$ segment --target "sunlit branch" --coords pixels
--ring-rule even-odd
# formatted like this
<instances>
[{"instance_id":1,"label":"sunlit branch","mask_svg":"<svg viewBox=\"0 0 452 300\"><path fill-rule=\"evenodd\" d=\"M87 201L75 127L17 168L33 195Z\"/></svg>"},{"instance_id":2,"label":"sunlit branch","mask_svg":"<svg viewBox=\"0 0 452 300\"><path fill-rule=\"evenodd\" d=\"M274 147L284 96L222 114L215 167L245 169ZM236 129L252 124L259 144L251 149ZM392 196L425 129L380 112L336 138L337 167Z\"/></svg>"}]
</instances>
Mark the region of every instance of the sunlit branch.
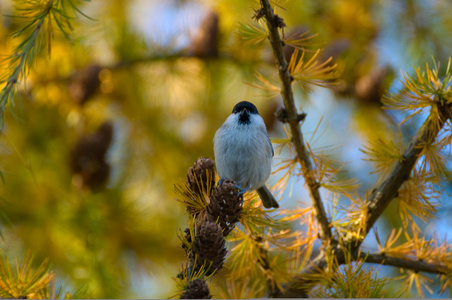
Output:
<instances>
[{"instance_id":1,"label":"sunlit branch","mask_svg":"<svg viewBox=\"0 0 452 300\"><path fill-rule=\"evenodd\" d=\"M272 296L279 298L300 298L307 297L307 294L318 279L316 276L321 270L327 266L327 258L322 254L316 258L296 276L289 282L283 286L283 290ZM363 260L367 263L372 263L390 266L412 270L418 272L424 272L443 275L450 274L450 271L443 265L436 263L429 263L424 261L393 257L380 254L361 253L361 252L351 257L353 261ZM345 254L341 249L337 249L335 256L337 264L340 265L346 263Z\"/></svg>"},{"instance_id":2,"label":"sunlit branch","mask_svg":"<svg viewBox=\"0 0 452 300\"><path fill-rule=\"evenodd\" d=\"M0 126L3 127L3 115L7 105L9 99L13 97L15 89L21 78L26 75L24 70L26 65L29 64L30 54L36 46L39 35L42 30L43 24L46 18L41 18L36 24L35 28L32 33L28 39L28 42L22 51L17 51L15 61L19 62L13 67L10 75L6 81L6 84L0 92Z\"/></svg>"},{"instance_id":3,"label":"sunlit branch","mask_svg":"<svg viewBox=\"0 0 452 300\"><path fill-rule=\"evenodd\" d=\"M273 10L268 0L261 0L261 4L264 11L267 25L269 32L269 37L273 52L277 62L279 76L282 83L282 89L281 91L287 116L287 122L290 126L292 137L292 141L296 150L298 160L301 166L303 175L309 191L311 201L315 210L320 229L320 237L325 246L332 238L330 225L319 191L320 186L315 177L312 164L309 155L308 149L304 141L303 135L300 128L297 109L295 105L292 87L291 85L293 80L288 68L288 64L283 52L283 42L280 37L278 30L278 22L279 18L273 12Z\"/></svg>"}]
</instances>

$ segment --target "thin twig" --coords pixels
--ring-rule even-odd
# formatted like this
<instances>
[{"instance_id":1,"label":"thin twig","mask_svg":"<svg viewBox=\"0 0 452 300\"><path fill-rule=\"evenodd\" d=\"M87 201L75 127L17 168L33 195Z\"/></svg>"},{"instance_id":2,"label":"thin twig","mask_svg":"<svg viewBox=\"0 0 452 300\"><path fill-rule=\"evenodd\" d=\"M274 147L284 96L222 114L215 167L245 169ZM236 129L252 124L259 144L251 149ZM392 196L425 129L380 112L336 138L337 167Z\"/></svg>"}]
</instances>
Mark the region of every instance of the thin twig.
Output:
<instances>
[{"instance_id":1,"label":"thin twig","mask_svg":"<svg viewBox=\"0 0 452 300\"><path fill-rule=\"evenodd\" d=\"M328 245L332 238L330 225L319 191L320 184L317 181L313 171L313 167L310 159L308 149L304 141L303 135L300 128L298 113L294 100L293 91L291 86L293 79L288 69L288 64L283 52L283 42L280 37L278 29L281 23L281 19L274 14L271 6L268 0L261 0L261 4L264 11L267 25L269 32L269 37L273 52L277 62L279 76L282 83L282 87L281 92L288 118L287 119L292 135L292 141L296 150L298 160L301 166L302 172L309 191L311 201L316 214L317 220L320 226L320 238L324 245Z\"/></svg>"},{"instance_id":2,"label":"thin twig","mask_svg":"<svg viewBox=\"0 0 452 300\"><path fill-rule=\"evenodd\" d=\"M4 80L0 78L0 85L6 83L0 91L0 131L3 131L4 113L9 102L14 106L13 98L19 84L25 80L28 74L28 70L34 61L38 52L41 48L41 35L43 39L47 32L47 40L49 55L50 56L51 43L49 39L53 36L52 23L55 22L66 37L69 36L63 27L69 27L72 31L71 17L65 14L65 10L59 6L65 7L64 3L55 2L54 0L49 0L45 3L38 2L31 4L34 6L27 9L21 9L25 12L19 16L25 25L18 29L13 35L13 38L22 37L23 41L16 46L12 54L7 58L9 75ZM87 17L77 8L75 4L69 3L73 10ZM46 32L42 33L43 29L47 23Z\"/></svg>"},{"instance_id":3,"label":"thin twig","mask_svg":"<svg viewBox=\"0 0 452 300\"><path fill-rule=\"evenodd\" d=\"M291 281L283 285L283 289L278 294L272 295L276 298L308 298L308 293L315 283L312 276L319 273L327 266L327 262L325 254L321 253L314 259L297 275L293 277ZM341 264L345 262L345 260L341 260L339 263ZM341 252L336 254L338 257Z\"/></svg>"},{"instance_id":4,"label":"thin twig","mask_svg":"<svg viewBox=\"0 0 452 300\"><path fill-rule=\"evenodd\" d=\"M259 253L259 257L258 262L263 270L264 273L266 277L266 281L269 295L271 297L275 297L275 295L279 294L280 290L277 283L271 274L272 270L268 256L268 251L264 248L262 244L258 243L257 245Z\"/></svg>"}]
</instances>

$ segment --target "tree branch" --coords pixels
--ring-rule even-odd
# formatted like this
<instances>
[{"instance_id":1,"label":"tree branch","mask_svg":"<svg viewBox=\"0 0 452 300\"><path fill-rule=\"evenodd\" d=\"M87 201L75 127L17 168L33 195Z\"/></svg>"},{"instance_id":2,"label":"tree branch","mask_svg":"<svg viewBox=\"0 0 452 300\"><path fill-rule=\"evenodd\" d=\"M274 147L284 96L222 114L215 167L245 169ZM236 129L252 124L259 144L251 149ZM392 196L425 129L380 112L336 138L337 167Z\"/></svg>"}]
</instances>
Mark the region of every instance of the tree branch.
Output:
<instances>
[{"instance_id":1,"label":"tree branch","mask_svg":"<svg viewBox=\"0 0 452 300\"><path fill-rule=\"evenodd\" d=\"M387 179L377 186L371 193L368 199L368 218L366 223L365 232L367 234L384 210L395 197L400 187L410 176L410 174L416 163L424 146L432 143L436 138L439 132L447 121L450 114L450 108L445 105L438 104L440 113L440 120L436 122L435 118L430 115L424 124L412 139L403 154L403 161L397 162ZM358 247L361 243L359 241Z\"/></svg>"},{"instance_id":2,"label":"tree branch","mask_svg":"<svg viewBox=\"0 0 452 300\"><path fill-rule=\"evenodd\" d=\"M297 275L293 277L291 281L283 285L283 289L279 293L274 295L276 299L277 298L308 298L308 293L311 289L317 282L319 278L317 275L319 273L327 266L328 262L327 258L325 253L321 253L314 259L301 271ZM341 248L337 247L333 253L338 265L344 264L346 261L344 252Z\"/></svg>"},{"instance_id":3,"label":"tree branch","mask_svg":"<svg viewBox=\"0 0 452 300\"><path fill-rule=\"evenodd\" d=\"M403 154L404 160L397 163L386 180L376 187L372 192L369 198L370 200L368 205L369 215L366 225L364 236L366 236L376 221L390 202L396 195L400 187L408 178L418 159L424 145L432 143L448 119L451 114L451 110L450 106L438 104L440 113L440 122L434 122L430 116L413 138ZM283 287L285 290L276 296L282 298L305 297L313 283L312 274L317 273L326 266L327 262L325 255L322 253L308 266ZM384 256L380 254L369 255L366 262L383 264L406 268L414 270L438 274L445 274L446 270L444 266L431 264L425 262ZM343 249L352 249L352 256L356 256L363 240L352 240L347 245L339 246L333 251L339 265L345 263L345 257ZM364 254L359 254L359 257L364 256Z\"/></svg>"},{"instance_id":4,"label":"tree branch","mask_svg":"<svg viewBox=\"0 0 452 300\"><path fill-rule=\"evenodd\" d=\"M316 214L317 220L320 226L320 237L324 245L328 244L332 240L332 235L329 222L319 191L320 184L316 180L313 169L308 150L305 144L303 136L299 124L298 112L294 102L294 98L291 84L293 79L288 69L288 64L283 52L283 42L280 37L278 28L283 23L280 18L273 13L273 10L268 0L261 0L262 8L266 19L269 32L269 37L273 52L277 62L279 76L282 83L282 89L281 93L283 98L285 108L287 112L287 119L292 135L292 143L294 144L297 154L297 158L301 166L302 172L309 191L311 201Z\"/></svg>"},{"instance_id":5,"label":"tree branch","mask_svg":"<svg viewBox=\"0 0 452 300\"><path fill-rule=\"evenodd\" d=\"M327 260L324 254L321 254L311 262L311 264L304 269L288 283L283 286L284 290L277 291L279 292L271 295L277 298L303 298L308 297L308 292L316 282L314 275L327 266ZM372 263L408 269L419 272L424 272L443 275L450 274L450 270L448 270L446 266L436 263L430 263L425 261L402 258L392 257L376 253L372 254L360 252L352 258L354 261L359 260L363 260L367 263ZM334 255L339 266L346 263L345 252L338 248Z\"/></svg>"},{"instance_id":6,"label":"tree branch","mask_svg":"<svg viewBox=\"0 0 452 300\"><path fill-rule=\"evenodd\" d=\"M424 261L414 260L403 258L392 257L381 254L372 254L360 253L358 257L359 259L363 259L365 263L374 263L378 264L391 266L398 267L415 271L424 272L435 274L448 274L447 268L443 265L435 263L429 263Z\"/></svg>"},{"instance_id":7,"label":"tree branch","mask_svg":"<svg viewBox=\"0 0 452 300\"><path fill-rule=\"evenodd\" d=\"M280 37L278 28L285 26L281 18L275 14L268 0L260 0L262 7L256 14L256 19L265 16L269 33L269 38L277 63L279 75L282 85L281 91L287 116L286 120L289 124L292 136L292 141L297 153L297 158L301 165L303 175L308 187L311 201L315 210L317 220L320 226L320 237L324 245L331 245L329 254L323 252L312 261L289 282L284 285L282 290L272 295L276 297L306 297L308 292L319 279L316 275L327 266L328 261L332 259L340 265L345 263L345 253L351 251L352 258L363 258L359 252L359 248L364 238L389 204L396 196L400 187L409 177L425 146L433 143L443 126L452 115L449 106L445 105L445 101L437 101L439 117L431 114L413 138L403 153L403 160L397 162L388 177L381 183L373 189L368 198L367 209L368 214L363 234L358 238L353 239L343 244L335 244L331 243L333 239L329 222L319 192L319 185L314 175L309 153L299 126L298 113L294 103L292 84L293 78L288 69L288 64L285 58L282 48L284 44ZM421 261L388 257L378 254L367 255L367 262L385 264L433 273L442 274L447 271L443 266L431 264Z\"/></svg>"}]
</instances>

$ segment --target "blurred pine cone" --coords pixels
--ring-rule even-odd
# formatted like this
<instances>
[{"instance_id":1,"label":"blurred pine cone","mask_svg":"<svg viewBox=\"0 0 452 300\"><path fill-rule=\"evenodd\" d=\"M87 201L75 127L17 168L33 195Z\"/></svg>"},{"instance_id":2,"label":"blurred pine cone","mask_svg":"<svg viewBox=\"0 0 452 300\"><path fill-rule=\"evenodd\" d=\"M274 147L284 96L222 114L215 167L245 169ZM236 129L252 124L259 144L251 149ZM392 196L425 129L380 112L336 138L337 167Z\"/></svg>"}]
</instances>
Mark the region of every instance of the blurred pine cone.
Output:
<instances>
[{"instance_id":1,"label":"blurred pine cone","mask_svg":"<svg viewBox=\"0 0 452 300\"><path fill-rule=\"evenodd\" d=\"M210 198L210 202L207 208L207 215L210 220L219 224L223 230L223 236L226 236L234 229L235 225L238 221L243 209L243 204L242 197L238 193L239 191L234 181L224 180L222 184L214 189Z\"/></svg>"},{"instance_id":2,"label":"blurred pine cone","mask_svg":"<svg viewBox=\"0 0 452 300\"><path fill-rule=\"evenodd\" d=\"M205 269L209 269L206 274L209 275L222 268L227 251L225 245L225 240L223 236L222 229L219 225L214 222L206 220L197 228L197 234L194 240L190 257L191 261L194 262L196 257L196 264L193 269L197 271L204 265Z\"/></svg>"},{"instance_id":3,"label":"blurred pine cone","mask_svg":"<svg viewBox=\"0 0 452 300\"><path fill-rule=\"evenodd\" d=\"M219 16L215 11L210 11L206 16L201 25L199 26L197 35L193 39L191 44L189 48L189 55L195 56L201 58L218 57L218 45L219 23Z\"/></svg>"},{"instance_id":4,"label":"blurred pine cone","mask_svg":"<svg viewBox=\"0 0 452 300\"><path fill-rule=\"evenodd\" d=\"M200 157L188 171L187 178L187 182L190 189L193 193L198 195L202 195L203 191L209 194L215 184L215 173L214 162L211 158Z\"/></svg>"},{"instance_id":5,"label":"blurred pine cone","mask_svg":"<svg viewBox=\"0 0 452 300\"><path fill-rule=\"evenodd\" d=\"M355 89L357 98L365 103L371 104L375 104L381 107L381 100L384 93L389 86L390 81L386 80L388 78L392 80L393 74L393 70L388 66L383 67L376 67L371 70L368 74L358 79L355 85Z\"/></svg>"},{"instance_id":6,"label":"blurred pine cone","mask_svg":"<svg viewBox=\"0 0 452 300\"><path fill-rule=\"evenodd\" d=\"M203 280L199 279L195 279L189 283L187 287L180 297L180 299L211 299L212 297L210 294L207 283Z\"/></svg>"},{"instance_id":7,"label":"blurred pine cone","mask_svg":"<svg viewBox=\"0 0 452 300\"><path fill-rule=\"evenodd\" d=\"M106 154L113 138L113 126L111 122L107 121L101 125L97 131L91 134L87 134L80 137L73 149L71 153L70 166L72 173L81 179L81 185L89 188L93 190L103 187L106 183L110 172L110 167L106 161Z\"/></svg>"},{"instance_id":8,"label":"blurred pine cone","mask_svg":"<svg viewBox=\"0 0 452 300\"><path fill-rule=\"evenodd\" d=\"M80 104L82 105L86 103L91 97L94 93L100 84L99 74L102 69L99 65L92 64L79 71L72 76L72 80L69 86L69 92L72 98Z\"/></svg>"},{"instance_id":9,"label":"blurred pine cone","mask_svg":"<svg viewBox=\"0 0 452 300\"><path fill-rule=\"evenodd\" d=\"M350 49L352 45L351 40L350 40L346 38L338 38L331 41L320 54L319 58L319 62L322 63L326 61L332 56L332 60L325 66L333 66L342 55Z\"/></svg>"}]
</instances>

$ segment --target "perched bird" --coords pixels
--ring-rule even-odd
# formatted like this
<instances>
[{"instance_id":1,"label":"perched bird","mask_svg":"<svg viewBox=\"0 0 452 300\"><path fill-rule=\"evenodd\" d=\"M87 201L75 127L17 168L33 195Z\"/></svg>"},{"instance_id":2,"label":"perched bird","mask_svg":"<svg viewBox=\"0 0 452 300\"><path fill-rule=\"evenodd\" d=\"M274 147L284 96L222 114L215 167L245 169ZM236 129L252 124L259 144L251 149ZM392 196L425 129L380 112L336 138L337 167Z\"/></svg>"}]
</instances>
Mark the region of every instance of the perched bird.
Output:
<instances>
[{"instance_id":1,"label":"perched bird","mask_svg":"<svg viewBox=\"0 0 452 300\"><path fill-rule=\"evenodd\" d=\"M238 187L242 194L249 190L256 190L266 208L279 207L277 202L269 190L266 186L266 182L270 176L272 159L274 153L272 145L268 137L265 124L255 105L246 101L242 101L235 105L231 114L217 131L213 139L216 169L221 181L226 179L237 182Z\"/></svg>"}]
</instances>

